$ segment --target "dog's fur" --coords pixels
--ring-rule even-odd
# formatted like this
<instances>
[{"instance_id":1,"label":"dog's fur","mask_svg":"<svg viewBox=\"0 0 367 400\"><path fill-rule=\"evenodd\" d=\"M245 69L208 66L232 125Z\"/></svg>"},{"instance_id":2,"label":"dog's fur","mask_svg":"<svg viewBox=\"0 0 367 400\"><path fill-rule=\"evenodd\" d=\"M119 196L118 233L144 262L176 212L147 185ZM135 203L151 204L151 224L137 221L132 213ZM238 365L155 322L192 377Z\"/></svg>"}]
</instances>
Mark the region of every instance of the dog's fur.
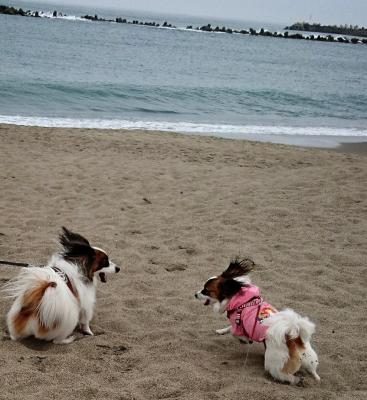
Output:
<instances>
[{"instance_id":1,"label":"dog's fur","mask_svg":"<svg viewBox=\"0 0 367 400\"><path fill-rule=\"evenodd\" d=\"M318 358L316 353L311 346L310 341L312 335L315 329L315 325L306 317L302 317L291 309L287 309L272 314L262 321L263 325L267 326L265 341L265 370L269 372L274 378L282 382L287 382L291 384L297 384L300 379L294 374L303 367L307 371L318 381L321 381L316 371L318 364ZM252 260L248 259L242 260L236 259L231 262L229 266L221 275L210 278L205 284L203 289L195 294L195 297L200 300L206 305L212 304L216 312L224 313L229 302L242 288L250 285L251 281L248 275L255 265ZM221 335L233 332L234 328L232 325L225 328L215 331ZM246 342L248 338L240 335L239 340Z\"/></svg>"},{"instance_id":2,"label":"dog's fur","mask_svg":"<svg viewBox=\"0 0 367 400\"><path fill-rule=\"evenodd\" d=\"M23 268L18 276L7 284L4 290L7 295L15 299L7 315L7 325L11 339L16 340L31 336L60 344L71 343L74 339L73 332L79 322L81 331L88 335L93 335L89 325L93 316L96 294L97 273L102 282L106 282L106 273L117 273L121 269L111 262L104 251L96 247L92 247L86 238L63 227L59 237L62 251L53 255L47 265L43 267L29 267Z\"/></svg>"}]
</instances>

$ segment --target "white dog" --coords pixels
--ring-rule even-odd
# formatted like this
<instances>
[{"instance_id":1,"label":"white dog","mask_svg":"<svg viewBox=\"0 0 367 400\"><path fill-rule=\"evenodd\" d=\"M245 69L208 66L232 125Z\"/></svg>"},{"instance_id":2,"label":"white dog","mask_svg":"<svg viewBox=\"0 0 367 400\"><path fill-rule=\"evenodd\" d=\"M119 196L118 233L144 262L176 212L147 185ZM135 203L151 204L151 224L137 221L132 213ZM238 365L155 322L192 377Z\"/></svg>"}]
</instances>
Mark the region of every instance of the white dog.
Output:
<instances>
[{"instance_id":1,"label":"white dog","mask_svg":"<svg viewBox=\"0 0 367 400\"><path fill-rule=\"evenodd\" d=\"M60 344L71 343L75 338L71 335L79 322L83 334L93 335L89 325L93 316L96 294L97 273L102 282L106 282L106 273L117 273L120 269L111 262L104 251L96 247L92 247L84 237L64 228L59 238L63 249L60 253L54 254L48 264L44 267L33 267L23 268L18 276L6 285L5 290L8 296L16 298L7 316L7 324L11 339L16 340L31 336Z\"/></svg>"},{"instance_id":2,"label":"white dog","mask_svg":"<svg viewBox=\"0 0 367 400\"><path fill-rule=\"evenodd\" d=\"M311 348L310 340L316 326L306 317L302 317L291 309L287 309L279 312L261 297L259 288L251 283L248 273L252 270L253 262L247 259L241 261L237 259L230 263L229 267L219 276L210 278L205 284L203 289L195 294L196 298L203 301L204 305L214 304L214 311L222 313L226 312L231 324L228 328L216 330L218 334L231 333L242 341L251 341L263 342L265 346L265 368L275 379L292 384L297 384L300 379L294 375L301 367L308 371L317 381L321 381L316 371L318 364L318 358L316 352Z\"/></svg>"}]
</instances>

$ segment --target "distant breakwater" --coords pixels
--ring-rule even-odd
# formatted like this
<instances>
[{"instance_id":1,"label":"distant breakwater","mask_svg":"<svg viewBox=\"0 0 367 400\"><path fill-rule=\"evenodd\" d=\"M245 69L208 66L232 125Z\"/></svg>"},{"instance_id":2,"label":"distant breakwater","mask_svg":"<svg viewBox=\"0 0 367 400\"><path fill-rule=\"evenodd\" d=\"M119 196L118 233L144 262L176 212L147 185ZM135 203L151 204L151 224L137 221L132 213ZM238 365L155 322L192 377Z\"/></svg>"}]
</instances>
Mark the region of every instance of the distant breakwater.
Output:
<instances>
[{"instance_id":1,"label":"distant breakwater","mask_svg":"<svg viewBox=\"0 0 367 400\"><path fill-rule=\"evenodd\" d=\"M335 37L330 34L326 36L312 34L308 35L304 35L300 33L296 33L292 34L287 31L283 32L271 32L263 28L256 30L252 28L247 29L235 29L223 26L222 27L216 26L215 28L210 24L199 27L195 27L191 25L186 26L186 30L208 32L216 33L239 34L257 36L280 38L315 41L342 43L363 44L367 44L367 39L363 39L355 37L349 38L342 36ZM125 18L117 17L114 19L108 19L102 18L97 15L85 15L78 18L81 19L97 22L102 22L128 24L153 27L160 27L174 29L178 29L177 27L171 24L166 21L161 24L154 22L139 21L137 20L130 21ZM42 11L33 11L29 10L25 11L21 8L18 9L13 7L0 5L0 14L15 15L26 17L43 18L66 18L67 15L57 11L46 13ZM290 30L295 29L295 25L294 25L288 29Z\"/></svg>"},{"instance_id":2,"label":"distant breakwater","mask_svg":"<svg viewBox=\"0 0 367 400\"><path fill-rule=\"evenodd\" d=\"M285 30L290 30L310 32L318 32L323 33L343 35L363 37L367 37L367 29L363 27L354 26L350 25L338 25L340 26L332 25L322 25L319 23L298 22L288 27L285 27Z\"/></svg>"}]
</instances>

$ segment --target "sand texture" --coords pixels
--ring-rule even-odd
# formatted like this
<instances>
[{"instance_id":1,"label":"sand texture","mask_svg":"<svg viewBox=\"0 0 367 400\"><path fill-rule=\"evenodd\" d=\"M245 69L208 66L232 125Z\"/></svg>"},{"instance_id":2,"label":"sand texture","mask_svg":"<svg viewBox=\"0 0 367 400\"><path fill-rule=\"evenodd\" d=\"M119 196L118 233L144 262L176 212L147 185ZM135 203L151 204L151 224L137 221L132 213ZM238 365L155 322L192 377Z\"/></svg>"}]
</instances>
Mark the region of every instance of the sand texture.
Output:
<instances>
[{"instance_id":1,"label":"sand texture","mask_svg":"<svg viewBox=\"0 0 367 400\"><path fill-rule=\"evenodd\" d=\"M13 343L5 334L5 314L9 307L9 300L0 299L2 334L0 338L0 399L63 399L67 400L100 399L205 399L209 400L240 399L367 399L367 322L366 311L367 273L367 158L362 155L261 143L161 133L38 128L1 125L0 130L0 219L0 259L44 264L57 247L56 238L62 224L86 236L94 245L104 248L123 271L98 286L96 313L91 326L96 335L80 339L69 345L59 346L31 339ZM263 372L263 345L251 344L246 362L247 347L229 336L218 337L213 330L226 326L226 320L193 298L207 278L221 272L235 254L250 255L258 265L251 278L262 288L263 296L277 308L290 307L314 320L318 327L313 342L320 359L321 385L305 375L302 387L278 384ZM5 282L17 273L18 268L0 266L0 282Z\"/></svg>"}]
</instances>

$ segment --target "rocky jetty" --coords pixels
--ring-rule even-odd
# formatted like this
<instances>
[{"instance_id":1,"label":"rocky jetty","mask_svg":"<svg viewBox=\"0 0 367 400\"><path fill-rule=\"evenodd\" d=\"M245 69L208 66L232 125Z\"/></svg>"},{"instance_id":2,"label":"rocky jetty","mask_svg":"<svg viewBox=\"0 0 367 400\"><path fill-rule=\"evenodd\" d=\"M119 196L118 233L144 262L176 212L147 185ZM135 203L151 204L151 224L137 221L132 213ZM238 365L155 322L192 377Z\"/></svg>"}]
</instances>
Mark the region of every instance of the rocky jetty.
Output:
<instances>
[{"instance_id":1,"label":"rocky jetty","mask_svg":"<svg viewBox=\"0 0 367 400\"><path fill-rule=\"evenodd\" d=\"M145 22L136 20L130 21L129 21L125 18L117 17L115 21L117 23L130 24L137 25L141 25L155 27L159 27L160 25L159 23L153 22ZM171 24L170 27L172 26Z\"/></svg>"},{"instance_id":2,"label":"rocky jetty","mask_svg":"<svg viewBox=\"0 0 367 400\"><path fill-rule=\"evenodd\" d=\"M176 28L177 27L171 24L166 21L162 24L162 27L172 28Z\"/></svg>"},{"instance_id":3,"label":"rocky jetty","mask_svg":"<svg viewBox=\"0 0 367 400\"><path fill-rule=\"evenodd\" d=\"M325 33L334 34L354 36L367 37L367 28L363 27L349 25L338 25L340 26L332 25L322 25L317 23L298 22L288 27L285 27L286 30L293 30L311 32Z\"/></svg>"},{"instance_id":4,"label":"rocky jetty","mask_svg":"<svg viewBox=\"0 0 367 400\"><path fill-rule=\"evenodd\" d=\"M356 37L349 38L342 36L333 37L330 33L326 36L312 34L308 35L304 35L300 33L290 33L286 30L284 33L272 32L262 28L258 31L252 28L247 29L235 29L223 26L221 27L217 26L214 28L209 22L208 24L194 28L193 25L188 25L185 29L213 33L221 33L268 37L289 39L315 41L340 43L367 44L367 39L363 39ZM110 22L122 24L129 24L143 26L177 29L174 25L165 21L161 24L154 22L139 21L137 20L128 21L126 18L118 17L114 19L106 19L98 17L98 15L85 15L80 18L95 22ZM0 14L16 15L30 17L56 18L66 16L65 14L59 13L56 10L52 13L46 14L36 11L23 11L20 7L19 9L12 7L0 5ZM313 24L299 23L286 28L290 30L307 31L311 32L315 31L319 32L326 27L318 24ZM354 27L352 31L360 36L367 35L367 30L363 28ZM342 28L343 34L350 34L350 29ZM339 30L343 27L335 27L337 28L335 33L339 33Z\"/></svg>"},{"instance_id":5,"label":"rocky jetty","mask_svg":"<svg viewBox=\"0 0 367 400\"><path fill-rule=\"evenodd\" d=\"M99 19L98 15L90 16L92 15L83 15L85 16L81 16L81 18L86 19L92 21L109 22L115 22L115 20L100 18Z\"/></svg>"},{"instance_id":6,"label":"rocky jetty","mask_svg":"<svg viewBox=\"0 0 367 400\"><path fill-rule=\"evenodd\" d=\"M17 9L13 7L2 5L0 5L0 12L1 14L16 15L25 16L29 15L30 16L31 11L26 11L26 12L21 8Z\"/></svg>"}]
</instances>

